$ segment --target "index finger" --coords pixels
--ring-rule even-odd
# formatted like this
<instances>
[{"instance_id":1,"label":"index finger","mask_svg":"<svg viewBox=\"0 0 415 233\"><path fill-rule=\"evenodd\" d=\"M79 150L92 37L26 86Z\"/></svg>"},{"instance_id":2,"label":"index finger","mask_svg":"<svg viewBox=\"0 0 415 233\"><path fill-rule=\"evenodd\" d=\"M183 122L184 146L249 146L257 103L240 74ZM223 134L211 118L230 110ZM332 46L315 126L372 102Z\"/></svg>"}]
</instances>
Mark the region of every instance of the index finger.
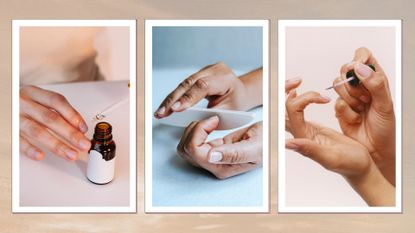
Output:
<instances>
[{"instance_id":1,"label":"index finger","mask_svg":"<svg viewBox=\"0 0 415 233\"><path fill-rule=\"evenodd\" d=\"M28 97L42 105L46 106L55 110L64 117L64 119L68 122L73 126L78 129L83 133L87 132L88 128L83 118L73 107L67 100L64 96L58 93L50 91L34 86L26 86L21 89L21 94L22 94Z\"/></svg>"},{"instance_id":2,"label":"index finger","mask_svg":"<svg viewBox=\"0 0 415 233\"><path fill-rule=\"evenodd\" d=\"M303 138L307 137L307 130L306 123L304 117L304 110L309 104L313 103L322 104L330 102L330 98L326 96L323 96L316 92L307 92L297 97L295 91L291 91L287 96L286 105L287 112L290 123L290 128L292 133L294 137L299 138Z\"/></svg>"}]
</instances>

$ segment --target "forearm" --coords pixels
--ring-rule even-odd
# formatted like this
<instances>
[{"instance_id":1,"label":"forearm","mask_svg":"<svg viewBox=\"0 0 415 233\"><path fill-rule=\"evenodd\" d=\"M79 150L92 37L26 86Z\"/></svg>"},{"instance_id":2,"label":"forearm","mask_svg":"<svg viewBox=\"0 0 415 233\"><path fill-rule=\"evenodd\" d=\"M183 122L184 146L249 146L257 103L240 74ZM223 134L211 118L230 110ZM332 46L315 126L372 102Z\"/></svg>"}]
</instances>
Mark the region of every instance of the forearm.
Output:
<instances>
[{"instance_id":1,"label":"forearm","mask_svg":"<svg viewBox=\"0 0 415 233\"><path fill-rule=\"evenodd\" d=\"M353 188L365 201L369 206L395 206L395 187L389 183L378 169L373 162L365 175L357 177L352 177L346 178Z\"/></svg>"},{"instance_id":2,"label":"forearm","mask_svg":"<svg viewBox=\"0 0 415 233\"><path fill-rule=\"evenodd\" d=\"M262 95L263 91L262 89L263 81L262 83L263 77L262 67L257 69L256 69L245 74L241 76L240 75L240 80L244 83L245 89L245 96L248 97L247 100L249 103L250 108L256 107L262 105L263 101Z\"/></svg>"}]
</instances>

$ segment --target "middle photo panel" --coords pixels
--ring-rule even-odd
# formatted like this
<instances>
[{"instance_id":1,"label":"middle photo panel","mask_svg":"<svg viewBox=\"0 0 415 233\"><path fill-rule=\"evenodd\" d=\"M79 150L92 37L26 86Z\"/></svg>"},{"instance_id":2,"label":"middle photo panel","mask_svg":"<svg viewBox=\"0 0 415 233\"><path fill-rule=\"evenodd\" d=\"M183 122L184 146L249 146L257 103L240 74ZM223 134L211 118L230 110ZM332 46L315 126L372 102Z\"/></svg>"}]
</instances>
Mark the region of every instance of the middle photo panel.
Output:
<instances>
[{"instance_id":1,"label":"middle photo panel","mask_svg":"<svg viewBox=\"0 0 415 233\"><path fill-rule=\"evenodd\" d=\"M145 24L145 196L145 212L269 212L269 188L268 175L269 171L268 134L269 119L268 92L268 20L147 20Z\"/></svg>"}]
</instances>

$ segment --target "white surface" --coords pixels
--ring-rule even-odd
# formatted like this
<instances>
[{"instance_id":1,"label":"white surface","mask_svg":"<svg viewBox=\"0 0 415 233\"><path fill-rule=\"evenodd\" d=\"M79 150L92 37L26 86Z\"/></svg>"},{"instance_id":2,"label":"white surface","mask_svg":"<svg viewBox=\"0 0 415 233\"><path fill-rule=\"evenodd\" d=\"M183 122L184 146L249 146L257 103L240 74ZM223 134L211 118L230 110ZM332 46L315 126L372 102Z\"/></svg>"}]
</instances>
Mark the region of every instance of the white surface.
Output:
<instances>
[{"instance_id":1,"label":"white surface","mask_svg":"<svg viewBox=\"0 0 415 233\"><path fill-rule=\"evenodd\" d=\"M238 128L242 127L246 127L252 124L254 119L254 114L249 112L238 111L218 109L212 109L192 107L180 112L176 112L167 117L158 120L159 123L173 126L182 127L186 127L195 121L203 120L213 116L219 116L219 124L216 130L229 130Z\"/></svg>"},{"instance_id":2,"label":"white surface","mask_svg":"<svg viewBox=\"0 0 415 233\"><path fill-rule=\"evenodd\" d=\"M129 159L130 161L129 144L130 132L129 105L125 104L106 118L105 121L109 122L113 128L113 138L117 146L116 157L117 155L115 175L114 180L110 183L106 185L97 185L92 183L86 178L87 158L87 154L82 154L77 162L69 162L55 155L47 153L43 161L34 161L22 155L20 157L20 204L22 207L37 206L66 206L70 207L75 206L129 206L130 202L130 170ZM44 88L63 94L68 100L81 114L87 122L89 129L86 136L91 139L95 125L91 120L95 114L125 95L129 90L127 86L128 81L117 81L115 82L95 82L53 85L44 86Z\"/></svg>"},{"instance_id":3,"label":"white surface","mask_svg":"<svg viewBox=\"0 0 415 233\"><path fill-rule=\"evenodd\" d=\"M87 172L87 176L89 180L95 183L100 184L106 184L110 182L114 177L116 156L110 160L108 161L107 161L103 158L102 154L94 150L91 150L88 155Z\"/></svg>"},{"instance_id":4,"label":"white surface","mask_svg":"<svg viewBox=\"0 0 415 233\"><path fill-rule=\"evenodd\" d=\"M340 131L334 111L335 101L338 95L334 90L324 91L325 88L331 86L333 81L339 74L340 67L352 60L355 50L363 46L370 49L388 76L392 97L395 98L395 80L396 64L395 29L391 27L291 27L286 30L286 67L286 76L279 78L285 79L300 76L304 81L296 93L300 94L308 91L316 91L333 98L329 104L321 105L310 105L305 111L306 119ZM368 206L340 175L326 170L315 162L291 150L286 150L284 157L286 158L285 165L286 169L285 178L285 191L286 207L351 207ZM292 138L290 134L286 133L286 138Z\"/></svg>"}]
</instances>

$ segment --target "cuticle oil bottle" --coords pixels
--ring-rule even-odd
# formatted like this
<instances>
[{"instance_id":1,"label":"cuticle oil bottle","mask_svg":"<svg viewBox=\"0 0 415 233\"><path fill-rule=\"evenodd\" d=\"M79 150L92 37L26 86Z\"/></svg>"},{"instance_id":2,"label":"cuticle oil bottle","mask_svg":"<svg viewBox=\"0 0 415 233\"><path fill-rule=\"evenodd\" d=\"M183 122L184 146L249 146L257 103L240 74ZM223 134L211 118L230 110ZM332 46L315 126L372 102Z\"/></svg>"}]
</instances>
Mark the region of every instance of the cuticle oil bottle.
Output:
<instances>
[{"instance_id":1,"label":"cuticle oil bottle","mask_svg":"<svg viewBox=\"0 0 415 233\"><path fill-rule=\"evenodd\" d=\"M93 137L91 141L91 147L88 153L87 176L88 180L95 184L101 184L99 185L107 184L112 181L114 177L115 167L115 157L116 147L115 143L112 139L112 127L109 123L105 122L100 122L96 124Z\"/></svg>"}]
</instances>

